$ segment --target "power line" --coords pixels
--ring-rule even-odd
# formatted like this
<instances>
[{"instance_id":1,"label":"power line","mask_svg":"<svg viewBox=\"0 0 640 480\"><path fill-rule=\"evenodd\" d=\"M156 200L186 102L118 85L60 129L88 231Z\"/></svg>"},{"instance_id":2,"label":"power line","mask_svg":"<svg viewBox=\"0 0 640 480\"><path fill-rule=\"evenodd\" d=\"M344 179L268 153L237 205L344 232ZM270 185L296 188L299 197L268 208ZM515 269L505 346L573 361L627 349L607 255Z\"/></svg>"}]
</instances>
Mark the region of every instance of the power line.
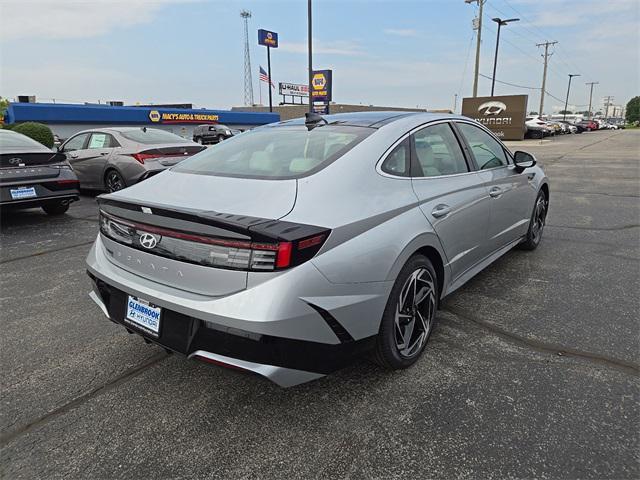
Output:
<instances>
[{"instance_id":1,"label":"power line","mask_svg":"<svg viewBox=\"0 0 640 480\"><path fill-rule=\"evenodd\" d=\"M520 88L522 88L532 90L539 90L539 88L537 87L533 87L520 85L502 81L495 79L495 82L498 83L515 87ZM480 73L479 76L493 81L493 77L485 75Z\"/></svg>"}]
</instances>

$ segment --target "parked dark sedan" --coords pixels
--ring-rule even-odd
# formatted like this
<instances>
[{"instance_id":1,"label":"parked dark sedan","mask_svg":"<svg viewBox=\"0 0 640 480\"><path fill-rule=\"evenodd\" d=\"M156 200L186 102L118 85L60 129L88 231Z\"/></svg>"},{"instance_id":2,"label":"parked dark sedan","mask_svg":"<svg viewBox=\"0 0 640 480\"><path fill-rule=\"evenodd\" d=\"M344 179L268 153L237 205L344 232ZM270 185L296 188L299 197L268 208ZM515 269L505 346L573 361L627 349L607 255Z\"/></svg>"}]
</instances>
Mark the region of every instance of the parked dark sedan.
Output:
<instances>
[{"instance_id":1,"label":"parked dark sedan","mask_svg":"<svg viewBox=\"0 0 640 480\"><path fill-rule=\"evenodd\" d=\"M7 208L26 208L41 207L47 214L56 215L65 213L68 209L70 203L78 199L78 191L79 183L77 177L66 160L64 155L55 152L36 141L22 134L7 130L0 130L0 207Z\"/></svg>"},{"instance_id":2,"label":"parked dark sedan","mask_svg":"<svg viewBox=\"0 0 640 480\"><path fill-rule=\"evenodd\" d=\"M120 127L112 127L86 130L71 137L59 147L59 151L64 154L76 173L82 188L102 190L113 192L148 178L176 164L182 160L207 148L167 131L152 128Z\"/></svg>"}]
</instances>

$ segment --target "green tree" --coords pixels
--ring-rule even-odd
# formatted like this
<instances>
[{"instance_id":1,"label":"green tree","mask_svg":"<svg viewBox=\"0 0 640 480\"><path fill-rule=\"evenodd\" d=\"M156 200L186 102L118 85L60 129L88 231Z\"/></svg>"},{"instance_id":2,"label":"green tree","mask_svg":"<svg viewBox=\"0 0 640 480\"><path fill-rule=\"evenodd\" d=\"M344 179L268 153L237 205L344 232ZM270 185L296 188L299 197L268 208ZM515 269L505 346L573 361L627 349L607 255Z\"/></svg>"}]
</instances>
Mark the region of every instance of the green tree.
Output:
<instances>
[{"instance_id":1,"label":"green tree","mask_svg":"<svg viewBox=\"0 0 640 480\"><path fill-rule=\"evenodd\" d=\"M34 122L25 122L16 126L11 130L25 135L37 141L50 148L52 148L54 144L54 138L51 129L46 125Z\"/></svg>"},{"instance_id":2,"label":"green tree","mask_svg":"<svg viewBox=\"0 0 640 480\"><path fill-rule=\"evenodd\" d=\"M0 128L4 128L5 126L4 121L4 117L6 114L7 108L8 110L9 103L8 99L4 98L0 96Z\"/></svg>"},{"instance_id":3,"label":"green tree","mask_svg":"<svg viewBox=\"0 0 640 480\"><path fill-rule=\"evenodd\" d=\"M640 96L636 96L629 101L626 106L626 119L627 123L633 123L640 120Z\"/></svg>"},{"instance_id":4,"label":"green tree","mask_svg":"<svg viewBox=\"0 0 640 480\"><path fill-rule=\"evenodd\" d=\"M573 112L568 110L563 110L559 111L559 114L573 114Z\"/></svg>"}]
</instances>

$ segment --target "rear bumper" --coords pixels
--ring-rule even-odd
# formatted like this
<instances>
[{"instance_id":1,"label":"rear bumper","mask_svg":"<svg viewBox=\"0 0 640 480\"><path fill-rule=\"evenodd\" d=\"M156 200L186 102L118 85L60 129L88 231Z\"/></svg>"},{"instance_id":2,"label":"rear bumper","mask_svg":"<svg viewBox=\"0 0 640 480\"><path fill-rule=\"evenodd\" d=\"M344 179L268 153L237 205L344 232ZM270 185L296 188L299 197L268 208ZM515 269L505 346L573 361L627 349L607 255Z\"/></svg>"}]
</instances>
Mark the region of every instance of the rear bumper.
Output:
<instances>
[{"instance_id":1,"label":"rear bumper","mask_svg":"<svg viewBox=\"0 0 640 480\"><path fill-rule=\"evenodd\" d=\"M218 297L177 289L178 281L162 284L124 269L108 257L114 254L99 236L87 258L88 272L93 282L92 297L108 318L149 341L189 357L208 358L216 362L255 372L285 386L304 382L342 368L372 348L392 282L377 282L369 284L331 284L310 261L284 273L249 278L245 289ZM139 328L125 320L128 295L144 299L162 308L159 336ZM145 258L132 255L132 259L146 262Z\"/></svg>"},{"instance_id":2,"label":"rear bumper","mask_svg":"<svg viewBox=\"0 0 640 480\"><path fill-rule=\"evenodd\" d=\"M41 206L45 204L60 201L72 202L79 200L79 194L78 190L74 188L70 189L66 188L53 190L46 182L41 184L25 183L23 185L34 188L37 196L31 198L13 199L11 195L11 189L16 189L18 185L0 186L0 206L5 207L28 208Z\"/></svg>"},{"instance_id":3,"label":"rear bumper","mask_svg":"<svg viewBox=\"0 0 640 480\"><path fill-rule=\"evenodd\" d=\"M337 344L330 344L285 338L246 331L206 321L165 308L162 309L160 329L157 337L125 321L128 294L88 273L94 285L90 297L110 320L125 327L131 333L136 333L151 342L177 353L207 362L252 372L265 377L283 387L288 387L316 379L344 367L372 348L374 344L374 337Z\"/></svg>"}]
</instances>

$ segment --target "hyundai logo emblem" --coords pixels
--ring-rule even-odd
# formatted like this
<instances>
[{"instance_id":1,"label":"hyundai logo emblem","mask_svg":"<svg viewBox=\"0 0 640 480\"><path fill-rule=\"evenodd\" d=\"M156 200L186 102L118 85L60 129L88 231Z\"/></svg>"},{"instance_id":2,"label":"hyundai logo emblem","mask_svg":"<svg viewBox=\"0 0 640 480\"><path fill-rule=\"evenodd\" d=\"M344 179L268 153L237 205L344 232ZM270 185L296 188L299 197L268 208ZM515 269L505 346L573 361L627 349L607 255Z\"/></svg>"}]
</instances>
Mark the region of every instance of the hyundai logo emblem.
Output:
<instances>
[{"instance_id":1,"label":"hyundai logo emblem","mask_svg":"<svg viewBox=\"0 0 640 480\"><path fill-rule=\"evenodd\" d=\"M22 162L22 158L16 157L12 158L11 157L8 161L10 164L18 166L24 166L24 163Z\"/></svg>"},{"instance_id":2,"label":"hyundai logo emblem","mask_svg":"<svg viewBox=\"0 0 640 480\"><path fill-rule=\"evenodd\" d=\"M139 240L140 245L146 249L151 249L155 248L159 241L160 237L156 235L149 233L144 233L140 235Z\"/></svg>"}]
</instances>

